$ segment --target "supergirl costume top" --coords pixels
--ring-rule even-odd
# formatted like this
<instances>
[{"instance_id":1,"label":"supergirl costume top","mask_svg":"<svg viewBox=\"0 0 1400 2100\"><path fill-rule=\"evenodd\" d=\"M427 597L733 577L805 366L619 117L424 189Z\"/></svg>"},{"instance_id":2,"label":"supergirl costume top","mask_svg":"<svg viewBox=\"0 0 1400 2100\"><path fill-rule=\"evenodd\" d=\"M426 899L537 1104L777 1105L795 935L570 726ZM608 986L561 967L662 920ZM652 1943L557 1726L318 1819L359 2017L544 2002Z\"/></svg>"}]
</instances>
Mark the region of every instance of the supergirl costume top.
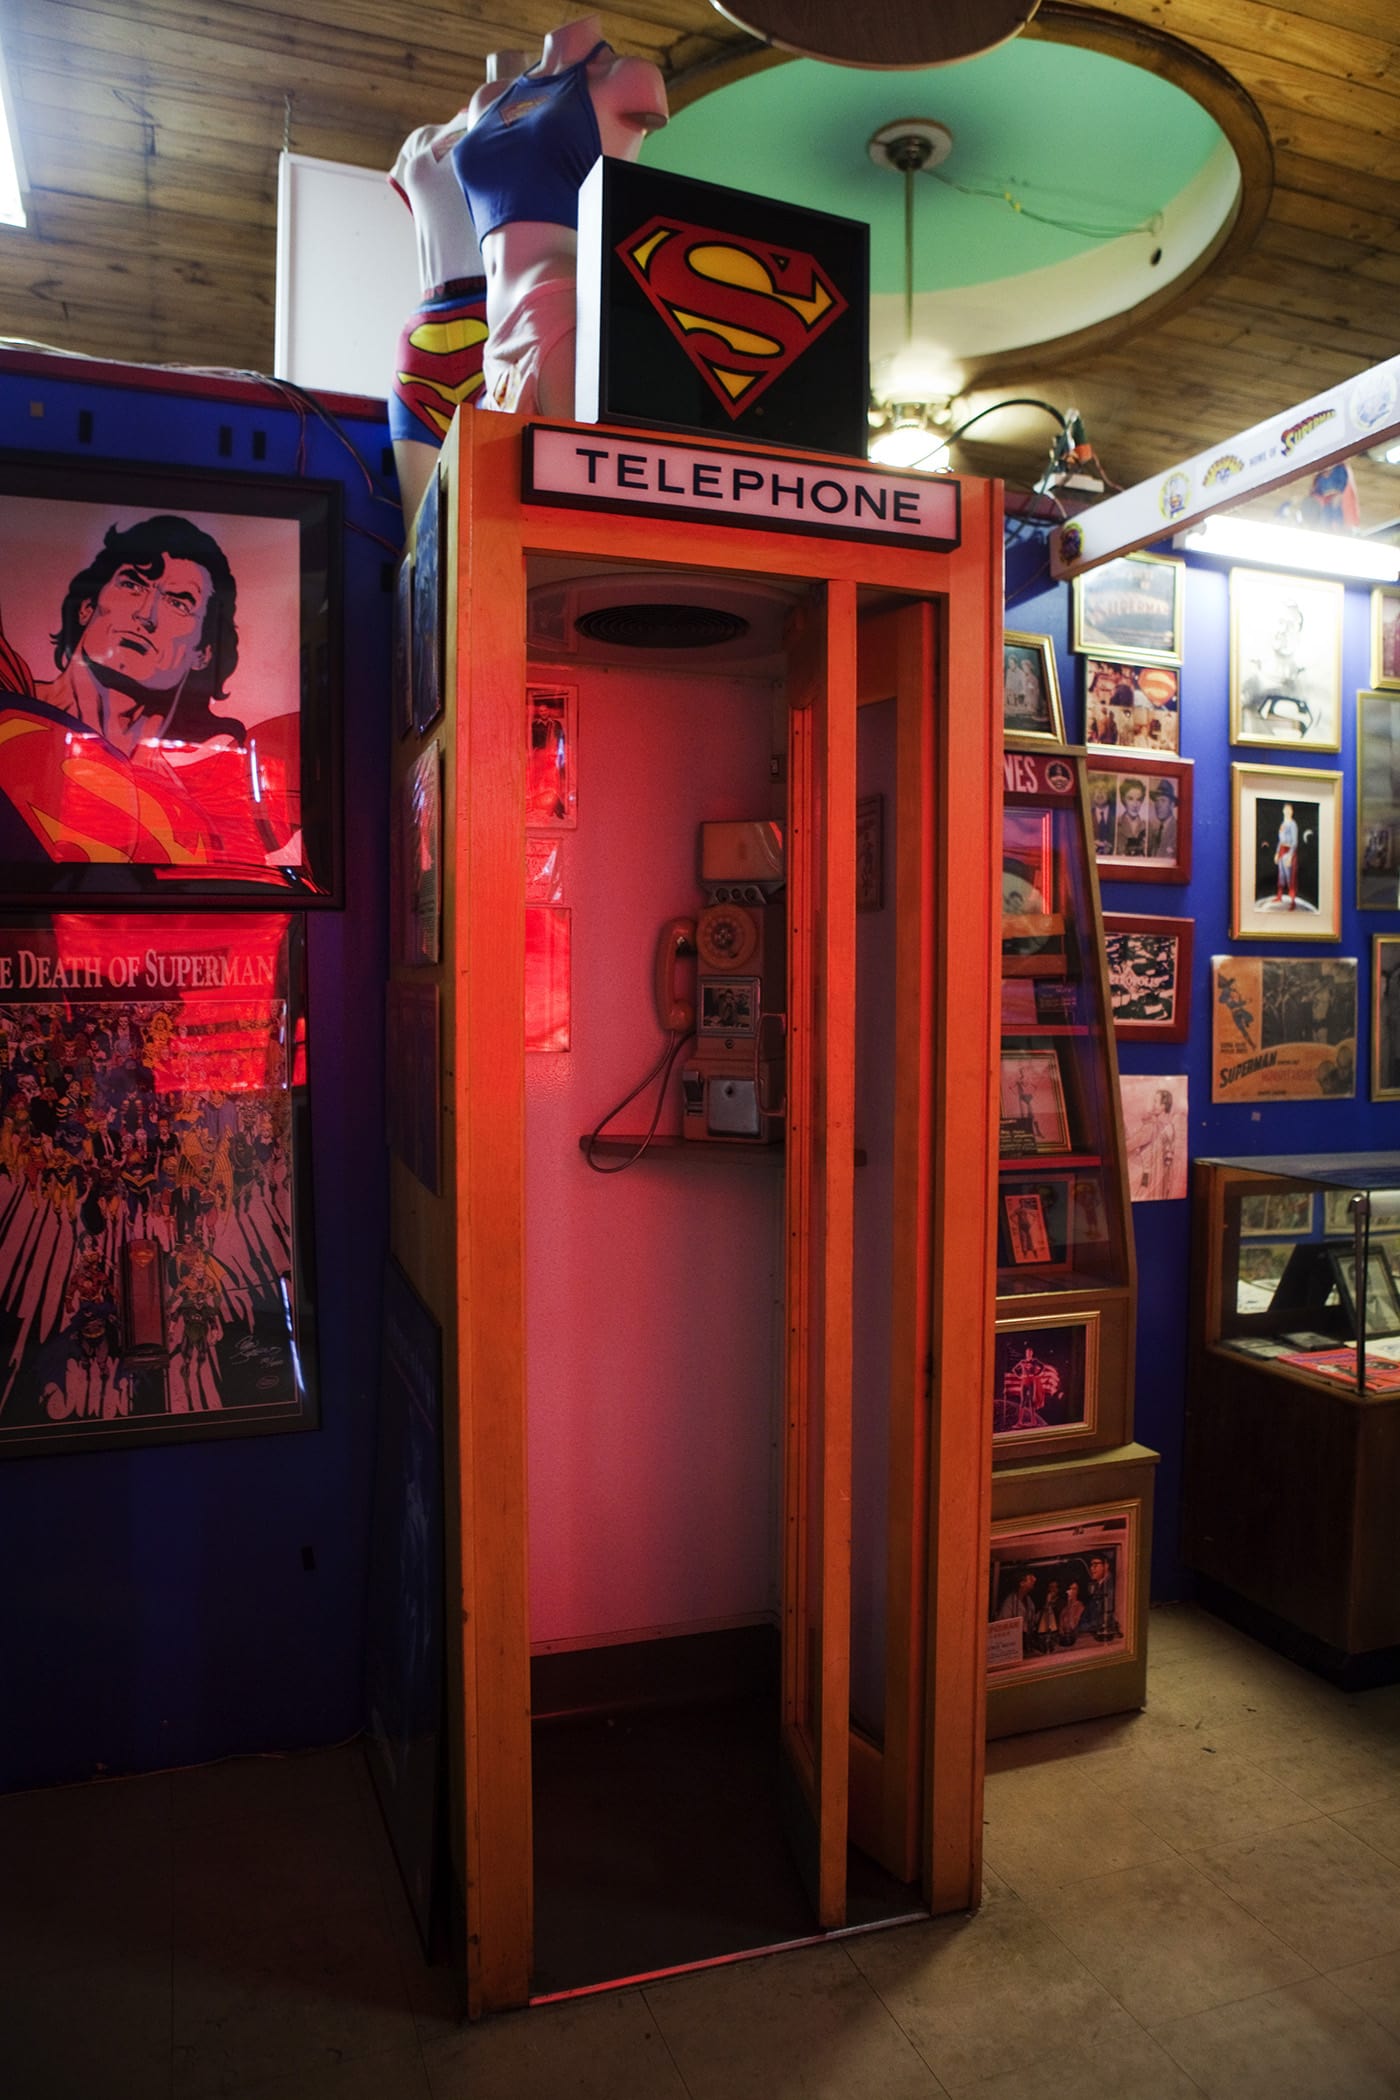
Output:
<instances>
[{"instance_id":1,"label":"supergirl costume top","mask_svg":"<svg viewBox=\"0 0 1400 2100\"><path fill-rule=\"evenodd\" d=\"M555 74L526 73L510 83L452 150L454 166L480 241L510 221L542 222L577 228L579 187L603 150L586 69L609 45L601 40L586 56Z\"/></svg>"},{"instance_id":2,"label":"supergirl costume top","mask_svg":"<svg viewBox=\"0 0 1400 2100\"><path fill-rule=\"evenodd\" d=\"M406 139L387 180L410 208L415 228L422 301L405 322L397 344L388 405L391 438L440 446L457 407L474 402L482 384L482 347L486 337L485 278L470 214L452 164L452 149L465 134L466 116L461 112L443 124L422 126Z\"/></svg>"}]
</instances>

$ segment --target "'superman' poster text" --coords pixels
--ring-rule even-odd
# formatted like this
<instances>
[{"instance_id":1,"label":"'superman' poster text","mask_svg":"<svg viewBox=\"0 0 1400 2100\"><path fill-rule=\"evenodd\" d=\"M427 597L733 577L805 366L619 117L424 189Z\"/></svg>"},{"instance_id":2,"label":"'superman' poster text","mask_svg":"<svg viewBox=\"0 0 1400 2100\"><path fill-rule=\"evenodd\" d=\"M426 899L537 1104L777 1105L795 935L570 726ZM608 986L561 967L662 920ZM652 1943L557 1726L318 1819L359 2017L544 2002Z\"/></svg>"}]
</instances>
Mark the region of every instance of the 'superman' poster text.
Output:
<instances>
[{"instance_id":1,"label":"'superman' poster text","mask_svg":"<svg viewBox=\"0 0 1400 2100\"><path fill-rule=\"evenodd\" d=\"M300 1164L306 1153L301 921L288 914L247 917L61 915L0 918L0 1454L314 1427Z\"/></svg>"}]
</instances>

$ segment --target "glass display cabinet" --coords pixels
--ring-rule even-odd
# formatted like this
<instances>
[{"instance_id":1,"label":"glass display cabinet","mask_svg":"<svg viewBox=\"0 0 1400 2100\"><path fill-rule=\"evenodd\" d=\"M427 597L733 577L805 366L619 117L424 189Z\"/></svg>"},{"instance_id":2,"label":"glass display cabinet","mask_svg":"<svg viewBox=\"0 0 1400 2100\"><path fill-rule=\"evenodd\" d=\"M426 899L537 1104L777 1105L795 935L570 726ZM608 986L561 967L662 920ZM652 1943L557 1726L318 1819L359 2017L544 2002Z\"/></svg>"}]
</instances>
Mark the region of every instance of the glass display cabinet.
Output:
<instances>
[{"instance_id":1,"label":"glass display cabinet","mask_svg":"<svg viewBox=\"0 0 1400 2100\"><path fill-rule=\"evenodd\" d=\"M1400 1676L1400 1585L1395 1581L1392 1536L1400 1480L1400 1153L1201 1160L1195 1166L1193 1373L1188 1393L1185 1513L1186 1557L1203 1579L1205 1600L1245 1627L1349 1687Z\"/></svg>"}]
</instances>

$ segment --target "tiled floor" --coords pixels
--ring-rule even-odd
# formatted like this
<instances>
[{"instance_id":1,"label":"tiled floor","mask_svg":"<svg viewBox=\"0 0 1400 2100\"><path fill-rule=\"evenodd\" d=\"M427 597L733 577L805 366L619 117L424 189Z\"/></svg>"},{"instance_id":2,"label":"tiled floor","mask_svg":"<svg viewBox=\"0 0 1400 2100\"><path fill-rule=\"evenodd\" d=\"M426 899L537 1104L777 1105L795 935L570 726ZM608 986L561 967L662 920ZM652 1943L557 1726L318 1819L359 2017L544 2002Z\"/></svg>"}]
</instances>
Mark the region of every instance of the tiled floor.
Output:
<instances>
[{"instance_id":1,"label":"tiled floor","mask_svg":"<svg viewBox=\"0 0 1400 2100\"><path fill-rule=\"evenodd\" d=\"M1400 2095L1400 1688L1345 1698L1198 1612L1172 1606L1154 1612L1148 1713L993 1745L987 1793L987 1902L975 1918L916 1925L458 2028L440 1979L424 1970L362 1764L353 1749L0 1800L0 2093L10 2100L769 2100L932 2100L945 2093L1000 2100L1368 2100Z\"/></svg>"}]
</instances>

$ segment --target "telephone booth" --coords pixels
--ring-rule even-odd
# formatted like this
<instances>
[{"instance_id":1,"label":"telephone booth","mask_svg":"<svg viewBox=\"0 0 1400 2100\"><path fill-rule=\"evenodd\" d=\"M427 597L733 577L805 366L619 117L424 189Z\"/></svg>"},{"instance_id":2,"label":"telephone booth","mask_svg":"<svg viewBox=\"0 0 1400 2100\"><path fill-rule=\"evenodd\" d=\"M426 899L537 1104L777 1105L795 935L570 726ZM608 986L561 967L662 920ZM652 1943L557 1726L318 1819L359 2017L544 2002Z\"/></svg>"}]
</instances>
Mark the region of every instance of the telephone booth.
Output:
<instances>
[{"instance_id":1,"label":"telephone booth","mask_svg":"<svg viewBox=\"0 0 1400 2100\"><path fill-rule=\"evenodd\" d=\"M395 791L442 746L439 956L393 970L428 1017L400 1077L440 1119L436 1169L392 1161L394 1254L442 1328L446 1406L448 1823L459 1960L471 2016L524 2004L578 1980L540 1971L546 1852L582 1821L617 1815L616 1872L566 1867L575 1911L596 1922L615 1894L633 1802L542 1797L577 1767L546 1740L547 1714L593 1712L619 1738L600 1685L639 1685L648 1711L682 1687L672 1738L648 1737L650 1767L708 1724L693 1695L712 1668L771 1675L759 1704L776 1774L770 1811L805 1891L806 1922L702 1957L836 1931L872 1915L852 1893L868 1862L902 1896L879 1915L968 1908L979 1893L989 1493L1000 779L1001 512L995 485L939 480L936 527L918 541L890 480L859 463L480 415L457 418L417 532L440 540L442 714L396 746ZM713 1862L738 1811L726 1753L713 1786L678 1765L669 1797ZM662 1950L594 1983L688 1964ZM659 1860L659 1904L687 1901L674 1864Z\"/></svg>"}]
</instances>

